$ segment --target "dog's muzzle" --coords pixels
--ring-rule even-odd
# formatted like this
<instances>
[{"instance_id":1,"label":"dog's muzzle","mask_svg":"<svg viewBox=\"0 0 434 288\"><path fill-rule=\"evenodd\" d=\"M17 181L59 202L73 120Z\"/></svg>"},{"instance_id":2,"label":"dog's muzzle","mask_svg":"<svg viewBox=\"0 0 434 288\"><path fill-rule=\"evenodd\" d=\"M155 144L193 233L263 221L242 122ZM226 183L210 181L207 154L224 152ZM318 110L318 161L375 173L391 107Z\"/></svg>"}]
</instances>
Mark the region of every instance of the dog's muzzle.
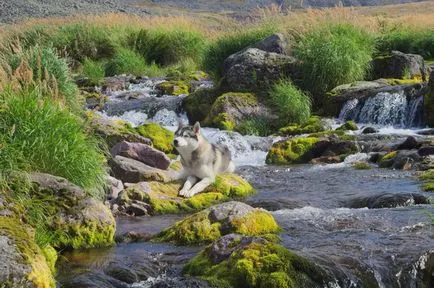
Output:
<instances>
[{"instance_id":1,"label":"dog's muzzle","mask_svg":"<svg viewBox=\"0 0 434 288\"><path fill-rule=\"evenodd\" d=\"M181 137L178 137L174 139L173 144L176 147L182 147L187 145L188 144L186 140L185 139Z\"/></svg>"}]
</instances>

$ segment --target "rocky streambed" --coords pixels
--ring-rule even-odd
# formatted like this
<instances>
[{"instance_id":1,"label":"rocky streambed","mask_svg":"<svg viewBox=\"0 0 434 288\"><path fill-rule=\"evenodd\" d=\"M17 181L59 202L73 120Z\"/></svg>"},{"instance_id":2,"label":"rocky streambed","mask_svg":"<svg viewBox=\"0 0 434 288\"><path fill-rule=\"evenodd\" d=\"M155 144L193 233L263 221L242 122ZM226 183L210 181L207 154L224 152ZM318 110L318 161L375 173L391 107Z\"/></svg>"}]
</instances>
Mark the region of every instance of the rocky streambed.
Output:
<instances>
[{"instance_id":1,"label":"rocky streambed","mask_svg":"<svg viewBox=\"0 0 434 288\"><path fill-rule=\"evenodd\" d=\"M433 169L432 158L424 156L432 145L428 129L396 128L379 123L369 125L375 134L363 134L364 126L359 124L357 130L341 132L338 140L332 138L318 156L307 164L289 163L283 166L265 165L266 157L273 144L288 138L247 136L206 127L202 130L210 142L228 144L237 164L237 173L254 187L257 193L247 192L241 180L230 180L228 188L214 187L197 202L182 202L175 200L168 206L156 200L168 200L156 193L157 181L171 181L171 175L178 171L172 160L162 157L159 165L167 160L170 170L144 168L147 172L141 181L148 181L149 186L121 183L126 189L112 197L110 206L117 214L116 244L112 247L66 252L58 259L56 279L59 287L199 287L220 286L236 279L241 286L270 287L287 287L288 283L305 287L431 287L434 262L433 209L431 194L423 191L417 170ZM119 125L119 119L129 122L132 128L151 120L173 130L178 119L186 119L182 106L182 97L157 95L155 86L162 81L149 79L140 84L127 85L126 90L109 93L106 106L99 111L98 122L113 121ZM142 139L130 139L131 127L119 134L111 133L109 139L124 139L139 143ZM335 149L349 148L341 141L349 141L355 145L348 156ZM338 127L344 119L321 120L329 124L329 130ZM238 202L216 205L223 200L228 200L234 195L248 206ZM124 169L115 177L122 178L129 169ZM324 154L335 151L335 159ZM100 127L100 132L107 136L107 131ZM261 211L261 217L256 217L255 211ZM163 184L166 191L172 184Z\"/></svg>"}]
</instances>

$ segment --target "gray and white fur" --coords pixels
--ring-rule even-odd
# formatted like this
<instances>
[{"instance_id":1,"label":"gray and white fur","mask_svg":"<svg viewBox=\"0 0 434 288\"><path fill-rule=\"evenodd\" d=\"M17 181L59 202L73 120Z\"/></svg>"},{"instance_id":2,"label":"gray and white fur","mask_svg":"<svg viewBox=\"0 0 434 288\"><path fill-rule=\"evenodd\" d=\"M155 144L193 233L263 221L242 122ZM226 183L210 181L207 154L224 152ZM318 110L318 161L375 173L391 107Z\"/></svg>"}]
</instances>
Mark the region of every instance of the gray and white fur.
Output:
<instances>
[{"instance_id":1,"label":"gray and white fur","mask_svg":"<svg viewBox=\"0 0 434 288\"><path fill-rule=\"evenodd\" d=\"M205 137L201 133L201 128L199 122L195 122L194 126L183 126L181 122L175 134L174 145L181 157L181 161L183 168L183 176L186 180L182 188L179 192L179 196L191 197L198 193L202 192L205 188L214 182L217 175L224 172L234 172L235 166L231 160L231 153L227 146L213 144L209 143Z\"/></svg>"}]
</instances>

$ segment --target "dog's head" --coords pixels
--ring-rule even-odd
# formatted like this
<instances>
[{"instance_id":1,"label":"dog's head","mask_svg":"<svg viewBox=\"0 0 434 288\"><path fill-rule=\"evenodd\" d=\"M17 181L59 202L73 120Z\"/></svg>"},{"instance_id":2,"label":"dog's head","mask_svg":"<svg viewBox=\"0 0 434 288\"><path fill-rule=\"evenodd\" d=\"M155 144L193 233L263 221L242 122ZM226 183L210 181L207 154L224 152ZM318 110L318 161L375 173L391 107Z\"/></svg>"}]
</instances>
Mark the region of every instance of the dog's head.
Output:
<instances>
[{"instance_id":1,"label":"dog's head","mask_svg":"<svg viewBox=\"0 0 434 288\"><path fill-rule=\"evenodd\" d=\"M200 130L200 123L196 122L193 126L184 126L181 122L178 127L175 133L175 138L173 142L176 149L179 153L186 152L191 152L195 150L199 147L201 139Z\"/></svg>"}]
</instances>

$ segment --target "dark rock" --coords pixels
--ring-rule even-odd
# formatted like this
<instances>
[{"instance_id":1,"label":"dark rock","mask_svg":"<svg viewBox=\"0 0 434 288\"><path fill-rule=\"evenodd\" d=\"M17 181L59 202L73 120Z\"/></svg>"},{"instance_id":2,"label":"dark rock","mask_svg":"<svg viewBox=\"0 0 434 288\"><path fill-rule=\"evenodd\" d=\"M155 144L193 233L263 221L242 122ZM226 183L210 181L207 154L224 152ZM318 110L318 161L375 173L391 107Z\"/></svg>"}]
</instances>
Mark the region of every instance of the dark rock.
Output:
<instances>
[{"instance_id":1,"label":"dark rock","mask_svg":"<svg viewBox=\"0 0 434 288\"><path fill-rule=\"evenodd\" d=\"M425 156L434 155L434 146L425 146L421 147L418 151L418 154L421 156Z\"/></svg>"},{"instance_id":2,"label":"dark rock","mask_svg":"<svg viewBox=\"0 0 434 288\"><path fill-rule=\"evenodd\" d=\"M409 136L403 143L399 144L396 148L398 150L408 150L417 149L419 148L421 144L412 136Z\"/></svg>"},{"instance_id":3,"label":"dark rock","mask_svg":"<svg viewBox=\"0 0 434 288\"><path fill-rule=\"evenodd\" d=\"M370 209L385 208L391 208L401 206L406 206L422 204L429 204L430 202L429 198L423 195L415 193L383 193L378 195L363 197L352 200L348 203L348 207L353 208L361 208L366 207Z\"/></svg>"},{"instance_id":4,"label":"dark rock","mask_svg":"<svg viewBox=\"0 0 434 288\"><path fill-rule=\"evenodd\" d=\"M73 277L66 279L62 279L62 283L61 287L68 288L78 288L76 287L85 288L93 288L97 287L112 288L128 288L132 286L111 277L107 277L104 273L98 272L89 272L79 275L74 275Z\"/></svg>"},{"instance_id":5,"label":"dark rock","mask_svg":"<svg viewBox=\"0 0 434 288\"><path fill-rule=\"evenodd\" d=\"M125 210L126 213L133 216L140 216L149 215L148 210L150 208L145 207L147 206L149 207L149 205L142 205L135 203L131 203L133 204L128 205Z\"/></svg>"},{"instance_id":6,"label":"dark rock","mask_svg":"<svg viewBox=\"0 0 434 288\"><path fill-rule=\"evenodd\" d=\"M286 40L283 34L279 33L275 33L268 37L263 40L251 45L242 51L244 52L246 50L250 48L255 48L264 51L269 52L273 52L279 54L285 54L286 52L287 45Z\"/></svg>"},{"instance_id":7,"label":"dark rock","mask_svg":"<svg viewBox=\"0 0 434 288\"><path fill-rule=\"evenodd\" d=\"M332 139L323 140L316 143L311 152L313 158L326 157L332 157L342 155L346 155L353 154L359 152L359 148L355 142L351 141L344 141Z\"/></svg>"},{"instance_id":8,"label":"dark rock","mask_svg":"<svg viewBox=\"0 0 434 288\"><path fill-rule=\"evenodd\" d=\"M434 158L432 157L424 157L424 158L418 166L418 170L424 171L432 169L434 169Z\"/></svg>"},{"instance_id":9,"label":"dark rock","mask_svg":"<svg viewBox=\"0 0 434 288\"><path fill-rule=\"evenodd\" d=\"M169 167L170 163L170 159L162 152L149 146L145 144L137 143L133 143L122 141L114 146L111 150L111 155L114 157L118 155L136 160L153 167L165 170Z\"/></svg>"},{"instance_id":10,"label":"dark rock","mask_svg":"<svg viewBox=\"0 0 434 288\"><path fill-rule=\"evenodd\" d=\"M372 75L373 79L386 78L407 79L420 78L425 81L427 75L425 69L424 60L422 56L414 54L405 54L401 52L397 51L392 51L391 56L381 56L376 58L372 61L372 65L373 69Z\"/></svg>"},{"instance_id":11,"label":"dark rock","mask_svg":"<svg viewBox=\"0 0 434 288\"><path fill-rule=\"evenodd\" d=\"M125 183L137 183L143 181L153 181L168 182L177 176L171 171L163 170L149 166L139 161L121 156L117 155L109 161L109 165L113 174L113 176Z\"/></svg>"},{"instance_id":12,"label":"dark rock","mask_svg":"<svg viewBox=\"0 0 434 288\"><path fill-rule=\"evenodd\" d=\"M327 164L338 163L342 162L342 158L338 156L320 156L322 157L315 158L311 160L311 163L314 164Z\"/></svg>"},{"instance_id":13,"label":"dark rock","mask_svg":"<svg viewBox=\"0 0 434 288\"><path fill-rule=\"evenodd\" d=\"M369 161L373 163L376 163L380 161L384 156L385 154L386 156L386 152L381 152L383 153L372 153L370 156Z\"/></svg>"},{"instance_id":14,"label":"dark rock","mask_svg":"<svg viewBox=\"0 0 434 288\"><path fill-rule=\"evenodd\" d=\"M150 240L154 235L150 234L152 233L138 232L134 231L130 231L121 235L116 236L115 241L118 243L131 243L146 242Z\"/></svg>"},{"instance_id":15,"label":"dark rock","mask_svg":"<svg viewBox=\"0 0 434 288\"><path fill-rule=\"evenodd\" d=\"M378 130L374 129L376 128L371 127L367 127L363 129L361 133L363 134L367 134L378 133Z\"/></svg>"},{"instance_id":16,"label":"dark rock","mask_svg":"<svg viewBox=\"0 0 434 288\"><path fill-rule=\"evenodd\" d=\"M250 48L230 56L224 61L224 82L221 83L225 88L226 91L241 92L262 91L267 89L276 81L282 78L292 76L291 79L298 79L299 68L296 59L292 57L280 54L267 52L254 48Z\"/></svg>"},{"instance_id":17,"label":"dark rock","mask_svg":"<svg viewBox=\"0 0 434 288\"><path fill-rule=\"evenodd\" d=\"M293 200L285 198L274 198L272 199L258 199L260 200L253 199L249 199L247 200L247 204L251 205L253 207L258 208L262 208L268 211L274 211L286 209L292 209L301 208L307 206L308 204L298 200Z\"/></svg>"},{"instance_id":18,"label":"dark rock","mask_svg":"<svg viewBox=\"0 0 434 288\"><path fill-rule=\"evenodd\" d=\"M113 277L113 278L125 283L130 284L132 284L136 282L139 282L140 278L139 277L131 268L126 266L121 263L117 262L110 262L110 264L104 269L104 273L109 276Z\"/></svg>"},{"instance_id":19,"label":"dark rock","mask_svg":"<svg viewBox=\"0 0 434 288\"><path fill-rule=\"evenodd\" d=\"M104 83L102 89L102 93L106 93L123 90L127 89L129 87L130 81L133 77L131 76L115 76L113 77L107 77L104 79Z\"/></svg>"}]
</instances>

